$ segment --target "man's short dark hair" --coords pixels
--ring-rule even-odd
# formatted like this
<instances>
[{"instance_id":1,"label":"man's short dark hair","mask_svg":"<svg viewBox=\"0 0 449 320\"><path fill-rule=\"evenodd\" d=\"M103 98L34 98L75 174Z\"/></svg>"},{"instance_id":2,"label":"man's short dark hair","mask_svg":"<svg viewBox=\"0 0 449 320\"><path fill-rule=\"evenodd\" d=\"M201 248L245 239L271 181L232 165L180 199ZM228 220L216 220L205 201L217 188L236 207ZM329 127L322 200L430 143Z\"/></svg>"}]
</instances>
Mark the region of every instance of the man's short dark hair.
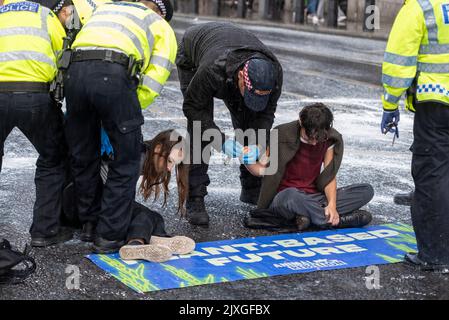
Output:
<instances>
[{"instance_id":1,"label":"man's short dark hair","mask_svg":"<svg viewBox=\"0 0 449 320\"><path fill-rule=\"evenodd\" d=\"M306 106L301 110L299 115L301 123L301 127L305 129L306 134L309 139L316 139L319 143L327 140L328 135L328 131L332 128L333 120L333 115L331 111L327 106L322 103L314 103Z\"/></svg>"}]
</instances>

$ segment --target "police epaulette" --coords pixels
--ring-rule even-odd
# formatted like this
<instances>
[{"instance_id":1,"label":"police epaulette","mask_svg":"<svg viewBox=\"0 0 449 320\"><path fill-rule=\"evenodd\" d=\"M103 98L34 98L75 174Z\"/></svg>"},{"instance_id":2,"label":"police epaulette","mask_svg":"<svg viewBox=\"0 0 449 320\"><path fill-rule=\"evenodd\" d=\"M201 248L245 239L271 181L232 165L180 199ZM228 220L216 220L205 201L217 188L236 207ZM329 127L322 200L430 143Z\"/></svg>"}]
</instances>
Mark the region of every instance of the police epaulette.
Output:
<instances>
[{"instance_id":1,"label":"police epaulette","mask_svg":"<svg viewBox=\"0 0 449 320\"><path fill-rule=\"evenodd\" d=\"M134 7L140 9L144 11L146 11L149 9L146 7L144 7L140 5L130 3L118 2L113 2L115 3L110 3L114 5L127 6Z\"/></svg>"}]
</instances>

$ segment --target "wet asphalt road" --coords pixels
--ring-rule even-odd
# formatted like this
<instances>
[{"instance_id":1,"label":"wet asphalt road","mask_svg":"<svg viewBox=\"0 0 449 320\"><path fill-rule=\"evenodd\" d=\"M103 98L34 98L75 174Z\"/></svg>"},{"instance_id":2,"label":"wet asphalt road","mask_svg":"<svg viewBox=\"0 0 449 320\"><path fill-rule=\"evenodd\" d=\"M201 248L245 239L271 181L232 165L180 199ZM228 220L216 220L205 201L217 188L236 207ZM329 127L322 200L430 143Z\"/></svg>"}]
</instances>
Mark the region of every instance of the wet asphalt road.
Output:
<instances>
[{"instance_id":1,"label":"wet asphalt road","mask_svg":"<svg viewBox=\"0 0 449 320\"><path fill-rule=\"evenodd\" d=\"M366 208L374 214L373 224L392 222L410 223L410 208L393 205L392 197L396 193L413 189L410 173L411 156L408 149L412 141L412 115L402 111L400 126L401 137L392 147L391 138L381 135L379 126L381 111L380 97L382 90L377 84L385 42L288 31L251 25L251 29L277 53L284 69L284 93L280 99L275 125L297 119L299 109L309 103L319 101L329 104L335 115L335 127L343 134L345 141L345 155L338 179L339 186L362 182L372 183L376 196ZM90 246L75 239L64 245L31 250L38 264L38 271L22 285L0 287L0 299L187 299L384 299L449 299L449 277L416 271L403 264L380 266L380 290L367 290L365 283L365 268L348 269L259 279L163 291L147 294L137 294L106 274L83 257L90 252ZM175 215L177 199L175 186L167 208L161 210L159 202L146 204L163 212L169 233L190 236L198 242L248 237L272 234L268 232L244 229L241 221L251 207L238 201L240 189L237 163L226 166L222 155L214 154L209 172L212 181L206 201L211 218L210 228L193 227ZM0 236L11 240L14 245L22 249L29 240L28 229L30 225L34 194L33 178L37 154L31 145L19 131L15 130L8 138L5 148L4 168L0 176ZM169 128L185 128L186 123L181 110L182 98L174 73L157 102L145 111L144 137L150 138L160 131ZM67 290L65 284L67 275L65 271L69 264L81 268L80 290ZM232 133L230 117L222 102L217 100L215 114L217 124L228 134ZM179 35L186 27L197 22L181 17L172 24Z\"/></svg>"}]
</instances>

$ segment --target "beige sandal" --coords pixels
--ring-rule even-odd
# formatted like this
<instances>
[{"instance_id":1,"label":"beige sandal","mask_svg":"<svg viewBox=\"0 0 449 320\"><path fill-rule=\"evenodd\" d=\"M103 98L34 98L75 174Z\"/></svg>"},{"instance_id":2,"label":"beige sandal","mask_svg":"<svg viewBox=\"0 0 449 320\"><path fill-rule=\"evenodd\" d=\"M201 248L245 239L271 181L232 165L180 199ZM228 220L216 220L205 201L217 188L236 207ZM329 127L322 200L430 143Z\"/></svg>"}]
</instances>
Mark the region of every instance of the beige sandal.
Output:
<instances>
[{"instance_id":1,"label":"beige sandal","mask_svg":"<svg viewBox=\"0 0 449 320\"><path fill-rule=\"evenodd\" d=\"M173 253L171 249L167 246L156 244L151 244L147 245L126 245L121 248L119 252L121 259L126 260L145 260L158 263L167 261L171 258Z\"/></svg>"},{"instance_id":2,"label":"beige sandal","mask_svg":"<svg viewBox=\"0 0 449 320\"><path fill-rule=\"evenodd\" d=\"M152 236L150 240L150 244L166 246L170 248L173 254L184 255L191 253L195 248L195 241L190 238L184 236L164 237Z\"/></svg>"}]
</instances>

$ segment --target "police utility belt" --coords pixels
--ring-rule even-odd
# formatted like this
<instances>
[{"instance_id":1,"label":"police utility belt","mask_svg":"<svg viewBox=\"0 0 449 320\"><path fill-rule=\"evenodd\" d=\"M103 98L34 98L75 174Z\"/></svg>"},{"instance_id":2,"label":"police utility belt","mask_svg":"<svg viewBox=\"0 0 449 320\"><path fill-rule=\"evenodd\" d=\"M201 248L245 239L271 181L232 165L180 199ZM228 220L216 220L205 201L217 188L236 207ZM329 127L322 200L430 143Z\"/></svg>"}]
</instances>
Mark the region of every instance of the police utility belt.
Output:
<instances>
[{"instance_id":1,"label":"police utility belt","mask_svg":"<svg viewBox=\"0 0 449 320\"><path fill-rule=\"evenodd\" d=\"M83 61L96 60L105 61L122 65L127 68L128 74L133 77L139 74L141 66L141 61L137 61L133 55L129 56L123 53L118 52L111 50L78 50L71 52L70 62L76 62Z\"/></svg>"},{"instance_id":2,"label":"police utility belt","mask_svg":"<svg viewBox=\"0 0 449 320\"><path fill-rule=\"evenodd\" d=\"M41 82L0 82L0 92L7 92L11 93L18 92L27 92L44 93L48 93L50 89L50 85L49 83Z\"/></svg>"}]
</instances>

